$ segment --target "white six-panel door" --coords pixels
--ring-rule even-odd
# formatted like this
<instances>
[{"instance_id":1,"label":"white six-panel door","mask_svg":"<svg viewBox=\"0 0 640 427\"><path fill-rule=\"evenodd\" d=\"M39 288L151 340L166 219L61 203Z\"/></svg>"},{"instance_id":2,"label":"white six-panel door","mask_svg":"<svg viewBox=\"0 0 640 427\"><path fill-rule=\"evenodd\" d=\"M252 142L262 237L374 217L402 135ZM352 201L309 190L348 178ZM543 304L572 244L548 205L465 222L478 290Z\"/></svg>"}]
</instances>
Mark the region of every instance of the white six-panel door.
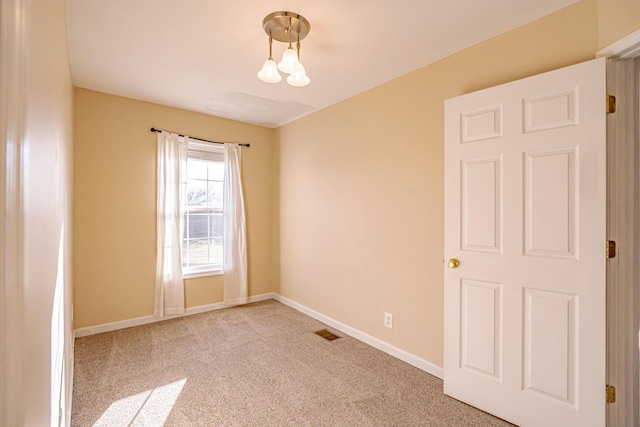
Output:
<instances>
[{"instance_id":1,"label":"white six-panel door","mask_svg":"<svg viewBox=\"0 0 640 427\"><path fill-rule=\"evenodd\" d=\"M445 393L522 426L605 426L605 261L606 197L605 60L599 59L447 100L445 110Z\"/></svg>"}]
</instances>

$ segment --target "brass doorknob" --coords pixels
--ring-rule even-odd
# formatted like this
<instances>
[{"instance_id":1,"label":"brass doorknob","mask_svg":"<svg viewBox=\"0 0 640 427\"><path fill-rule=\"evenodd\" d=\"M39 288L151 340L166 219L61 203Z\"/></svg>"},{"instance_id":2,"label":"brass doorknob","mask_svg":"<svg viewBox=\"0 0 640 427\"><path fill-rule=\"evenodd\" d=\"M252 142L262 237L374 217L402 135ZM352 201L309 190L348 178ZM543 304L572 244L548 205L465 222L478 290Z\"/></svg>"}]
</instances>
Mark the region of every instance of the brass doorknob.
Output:
<instances>
[{"instance_id":1,"label":"brass doorknob","mask_svg":"<svg viewBox=\"0 0 640 427\"><path fill-rule=\"evenodd\" d=\"M460 263L459 262L457 259L453 258L451 260L450 258L447 264L449 268L454 269L458 267Z\"/></svg>"}]
</instances>

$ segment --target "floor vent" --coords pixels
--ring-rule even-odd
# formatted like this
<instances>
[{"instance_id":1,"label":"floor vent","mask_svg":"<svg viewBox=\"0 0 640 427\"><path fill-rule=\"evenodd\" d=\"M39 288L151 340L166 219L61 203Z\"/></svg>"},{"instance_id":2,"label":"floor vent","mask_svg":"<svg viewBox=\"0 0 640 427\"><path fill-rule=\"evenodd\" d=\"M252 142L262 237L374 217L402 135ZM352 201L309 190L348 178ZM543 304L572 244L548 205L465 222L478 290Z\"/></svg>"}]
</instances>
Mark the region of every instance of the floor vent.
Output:
<instances>
[{"instance_id":1,"label":"floor vent","mask_svg":"<svg viewBox=\"0 0 640 427\"><path fill-rule=\"evenodd\" d=\"M332 341L336 339L341 338L326 329L324 329L319 331L313 332L316 334L324 338L329 341Z\"/></svg>"}]
</instances>

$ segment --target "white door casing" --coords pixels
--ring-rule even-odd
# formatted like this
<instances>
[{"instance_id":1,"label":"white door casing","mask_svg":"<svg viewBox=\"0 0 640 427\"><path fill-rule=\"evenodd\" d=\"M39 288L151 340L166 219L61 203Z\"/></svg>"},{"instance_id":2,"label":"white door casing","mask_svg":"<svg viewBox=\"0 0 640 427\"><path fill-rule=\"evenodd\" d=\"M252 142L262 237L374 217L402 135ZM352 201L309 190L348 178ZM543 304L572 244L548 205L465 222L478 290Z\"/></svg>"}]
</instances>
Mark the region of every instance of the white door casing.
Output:
<instances>
[{"instance_id":1,"label":"white door casing","mask_svg":"<svg viewBox=\"0 0 640 427\"><path fill-rule=\"evenodd\" d=\"M459 259L459 268L445 268L445 393L521 426L605 426L605 282L606 188L605 59L599 59L447 100L445 106L445 259Z\"/></svg>"},{"instance_id":2,"label":"white door casing","mask_svg":"<svg viewBox=\"0 0 640 427\"><path fill-rule=\"evenodd\" d=\"M640 71L640 29L613 43L599 52L595 56L607 58L607 93L616 97L616 112L607 115L608 195L608 239L615 241L618 248L616 256L607 262L607 383L615 387L616 393L615 403L607 404L607 422L609 426L640 426L639 345L640 268L639 225L640 225L638 164L638 125L639 119L638 110Z\"/></svg>"}]
</instances>

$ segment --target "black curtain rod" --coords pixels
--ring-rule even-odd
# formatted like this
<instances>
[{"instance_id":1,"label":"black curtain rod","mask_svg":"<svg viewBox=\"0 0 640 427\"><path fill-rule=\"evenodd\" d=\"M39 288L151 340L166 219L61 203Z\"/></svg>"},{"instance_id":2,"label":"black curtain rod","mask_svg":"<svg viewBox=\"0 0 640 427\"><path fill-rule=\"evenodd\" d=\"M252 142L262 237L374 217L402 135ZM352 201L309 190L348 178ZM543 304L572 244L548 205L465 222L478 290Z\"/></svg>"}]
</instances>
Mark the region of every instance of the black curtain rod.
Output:
<instances>
[{"instance_id":1,"label":"black curtain rod","mask_svg":"<svg viewBox=\"0 0 640 427\"><path fill-rule=\"evenodd\" d=\"M218 144L225 144L225 142L221 142L208 140L195 137L189 136L190 139L192 139L209 143ZM150 131L158 133L163 131L152 127ZM241 146L246 147L250 147L250 144L238 144ZM185 135L180 134L179 137L184 137Z\"/></svg>"}]
</instances>

